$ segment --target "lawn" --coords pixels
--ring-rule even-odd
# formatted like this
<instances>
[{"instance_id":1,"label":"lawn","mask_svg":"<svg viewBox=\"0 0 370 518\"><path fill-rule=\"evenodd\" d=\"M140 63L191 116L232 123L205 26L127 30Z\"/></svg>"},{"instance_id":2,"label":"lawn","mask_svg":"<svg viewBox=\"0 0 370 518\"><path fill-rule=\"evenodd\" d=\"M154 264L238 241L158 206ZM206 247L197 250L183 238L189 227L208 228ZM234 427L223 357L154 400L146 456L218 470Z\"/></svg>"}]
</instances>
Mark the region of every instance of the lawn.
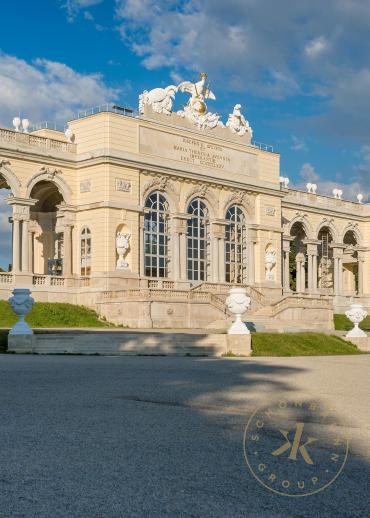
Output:
<instances>
[{"instance_id":1,"label":"lawn","mask_svg":"<svg viewBox=\"0 0 370 518\"><path fill-rule=\"evenodd\" d=\"M353 323L343 314L334 314L334 325L336 330L343 330L347 331L352 329L353 327ZM369 314L359 325L360 328L366 331L370 331L370 316Z\"/></svg>"},{"instance_id":2,"label":"lawn","mask_svg":"<svg viewBox=\"0 0 370 518\"><path fill-rule=\"evenodd\" d=\"M278 333L252 333L252 356L309 356L332 355L362 354L354 345L336 336L317 333L288 333L284 334Z\"/></svg>"},{"instance_id":3,"label":"lawn","mask_svg":"<svg viewBox=\"0 0 370 518\"><path fill-rule=\"evenodd\" d=\"M109 323L99 318L96 312L90 309L81 306L64 303L49 303L37 302L34 306L31 312L27 315L26 320L32 328L43 328L48 327L52 328L85 327L113 327ZM13 326L18 319L11 309L7 301L0 301L0 328L8 328Z\"/></svg>"}]
</instances>

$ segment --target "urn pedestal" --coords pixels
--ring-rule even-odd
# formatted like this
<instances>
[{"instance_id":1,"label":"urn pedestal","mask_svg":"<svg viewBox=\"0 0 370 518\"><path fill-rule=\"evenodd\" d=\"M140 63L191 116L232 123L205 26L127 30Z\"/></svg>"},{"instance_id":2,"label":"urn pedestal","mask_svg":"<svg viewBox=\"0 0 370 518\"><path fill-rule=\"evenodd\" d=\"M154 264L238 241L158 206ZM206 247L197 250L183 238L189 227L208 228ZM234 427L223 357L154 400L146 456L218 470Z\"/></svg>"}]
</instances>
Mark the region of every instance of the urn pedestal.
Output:
<instances>
[{"instance_id":1,"label":"urn pedestal","mask_svg":"<svg viewBox=\"0 0 370 518\"><path fill-rule=\"evenodd\" d=\"M242 322L241 317L246 311L250 305L251 300L247 293L245 288L231 288L229 291L229 295L226 300L226 304L230 312L236 316L235 320L232 324L228 331L228 334L250 334L250 332L246 325Z\"/></svg>"},{"instance_id":2,"label":"urn pedestal","mask_svg":"<svg viewBox=\"0 0 370 518\"><path fill-rule=\"evenodd\" d=\"M345 312L347 317L354 325L353 329L350 330L346 335L347 338L358 338L367 337L367 335L364 331L359 328L359 323L367 316L367 312L361 304L351 304L350 309Z\"/></svg>"},{"instance_id":3,"label":"urn pedestal","mask_svg":"<svg viewBox=\"0 0 370 518\"><path fill-rule=\"evenodd\" d=\"M14 312L19 318L18 322L12 327L9 333L11 335L32 335L33 331L25 321L25 316L31 311L34 304L34 299L30 296L31 292L29 289L22 288L24 289L15 288L12 293L13 295L8 301L11 307Z\"/></svg>"}]
</instances>

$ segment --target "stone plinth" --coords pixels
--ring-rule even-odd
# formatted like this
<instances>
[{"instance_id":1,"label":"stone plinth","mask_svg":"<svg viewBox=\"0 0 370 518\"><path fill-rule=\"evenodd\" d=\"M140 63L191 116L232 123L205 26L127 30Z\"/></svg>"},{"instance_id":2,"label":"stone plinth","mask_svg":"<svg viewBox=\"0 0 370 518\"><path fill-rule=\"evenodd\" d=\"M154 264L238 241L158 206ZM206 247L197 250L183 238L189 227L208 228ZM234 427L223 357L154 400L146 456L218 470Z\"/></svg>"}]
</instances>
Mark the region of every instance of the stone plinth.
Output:
<instances>
[{"instance_id":1,"label":"stone plinth","mask_svg":"<svg viewBox=\"0 0 370 518\"><path fill-rule=\"evenodd\" d=\"M251 356L251 334L230 335L230 333L227 337L227 346L228 352L232 353L236 355L245 356Z\"/></svg>"},{"instance_id":2,"label":"stone plinth","mask_svg":"<svg viewBox=\"0 0 370 518\"><path fill-rule=\"evenodd\" d=\"M358 349L363 352L370 352L370 336L366 335L365 337L342 337L346 340L352 343L357 346Z\"/></svg>"}]
</instances>

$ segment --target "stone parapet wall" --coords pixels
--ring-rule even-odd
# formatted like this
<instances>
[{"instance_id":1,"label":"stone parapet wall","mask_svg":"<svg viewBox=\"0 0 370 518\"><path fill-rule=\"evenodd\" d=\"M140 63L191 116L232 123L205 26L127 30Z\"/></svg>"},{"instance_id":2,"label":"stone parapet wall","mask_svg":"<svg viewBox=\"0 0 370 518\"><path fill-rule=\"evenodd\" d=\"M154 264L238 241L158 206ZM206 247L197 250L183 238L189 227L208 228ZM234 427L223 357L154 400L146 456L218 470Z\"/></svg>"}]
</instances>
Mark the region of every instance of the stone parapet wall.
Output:
<instances>
[{"instance_id":1,"label":"stone parapet wall","mask_svg":"<svg viewBox=\"0 0 370 518\"><path fill-rule=\"evenodd\" d=\"M119 331L115 332L107 331L85 331L44 333L31 335L8 335L8 351L18 353L57 354L70 354L129 355L169 355L220 356L228 352L246 356L250 355L250 335L229 338L227 334L175 333L138 333Z\"/></svg>"}]
</instances>

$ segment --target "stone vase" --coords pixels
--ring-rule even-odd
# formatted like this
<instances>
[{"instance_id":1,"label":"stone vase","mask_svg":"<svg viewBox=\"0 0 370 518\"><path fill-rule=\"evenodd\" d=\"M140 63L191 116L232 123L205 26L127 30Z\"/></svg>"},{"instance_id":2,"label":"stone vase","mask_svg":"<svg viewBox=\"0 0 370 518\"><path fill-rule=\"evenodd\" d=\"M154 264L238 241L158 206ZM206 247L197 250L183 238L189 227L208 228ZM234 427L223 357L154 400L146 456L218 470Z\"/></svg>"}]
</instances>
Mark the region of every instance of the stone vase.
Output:
<instances>
[{"instance_id":1,"label":"stone vase","mask_svg":"<svg viewBox=\"0 0 370 518\"><path fill-rule=\"evenodd\" d=\"M245 288L231 288L229 291L229 295L226 300L226 304L229 311L237 317L229 329L227 334L250 334L250 332L245 324L242 322L241 317L247 310L250 305L251 300L247 293Z\"/></svg>"},{"instance_id":2,"label":"stone vase","mask_svg":"<svg viewBox=\"0 0 370 518\"><path fill-rule=\"evenodd\" d=\"M33 331L25 321L25 316L31 311L34 304L34 299L30 295L31 293L29 289L22 289L16 288L12 291L13 295L8 301L11 307L14 312L19 318L18 322L13 326L9 333L9 334L14 335L32 335Z\"/></svg>"},{"instance_id":3,"label":"stone vase","mask_svg":"<svg viewBox=\"0 0 370 518\"><path fill-rule=\"evenodd\" d=\"M359 328L359 323L367 316L367 312L361 304L351 304L350 309L345 312L347 318L355 325L346 335L346 337L353 338L363 337L367 337L365 332Z\"/></svg>"}]
</instances>

